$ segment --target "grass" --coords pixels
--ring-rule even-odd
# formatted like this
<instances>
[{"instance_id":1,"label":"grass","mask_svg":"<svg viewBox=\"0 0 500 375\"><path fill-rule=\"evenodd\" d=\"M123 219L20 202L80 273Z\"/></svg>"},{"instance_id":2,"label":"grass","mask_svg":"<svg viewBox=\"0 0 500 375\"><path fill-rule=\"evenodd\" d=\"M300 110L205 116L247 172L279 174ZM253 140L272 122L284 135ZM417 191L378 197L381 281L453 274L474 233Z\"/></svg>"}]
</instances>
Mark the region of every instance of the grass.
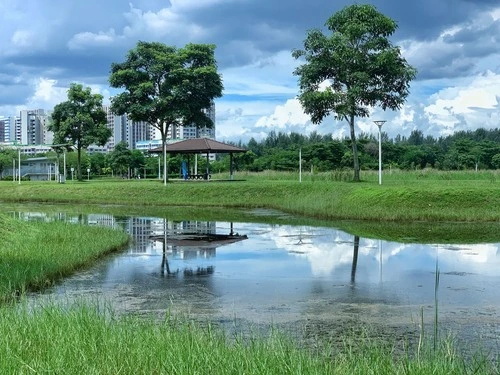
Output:
<instances>
[{"instance_id":1,"label":"grass","mask_svg":"<svg viewBox=\"0 0 500 375\"><path fill-rule=\"evenodd\" d=\"M431 343L425 345L418 355L408 350L400 356L393 352L393 345L364 337L346 337L341 346L320 345L315 349L299 347L295 342L273 330L267 337L257 336L246 340L239 336L229 337L211 326L203 327L187 320L178 320L169 316L161 323L148 318L115 316L110 310L88 305L77 305L64 308L49 304L33 309L22 304L14 308L0 309L0 372L6 374L25 373L92 374L316 374L453 374L461 373L492 374L499 371L494 362L480 355L475 356L471 361L466 361L454 351L452 343L445 342L434 352Z\"/></svg>"},{"instance_id":2,"label":"grass","mask_svg":"<svg viewBox=\"0 0 500 375\"><path fill-rule=\"evenodd\" d=\"M107 253L120 249L127 243L129 238L127 234L123 232L100 227L89 227L81 225L59 222L23 222L0 213L0 303L10 301L27 290L38 290L50 285L55 281L81 268L93 263L100 257Z\"/></svg>"},{"instance_id":3,"label":"grass","mask_svg":"<svg viewBox=\"0 0 500 375\"><path fill-rule=\"evenodd\" d=\"M330 220L416 221L500 222L500 183L486 179L469 180L457 179L444 181L437 179L416 180L407 178L400 180L391 180L380 186L373 182L349 183L323 180L298 182L290 179L278 179L252 178L246 181L172 182L165 186L157 180L110 180L59 184L44 182L26 182L18 185L5 181L0 183L0 202L52 202L82 204L117 204L167 207L172 205L206 207L256 208L261 207L278 209L289 213Z\"/></svg>"},{"instance_id":4,"label":"grass","mask_svg":"<svg viewBox=\"0 0 500 375\"><path fill-rule=\"evenodd\" d=\"M177 320L169 316L161 322L145 317L117 316L109 309L87 304L68 306L46 304L39 307L22 303L14 306L4 305L0 310L0 373L123 374L337 374L430 374L470 373L479 374L499 373L498 358L488 358L479 354L467 359L461 358L451 340L429 341L421 340L417 348L398 353L392 344L367 337L344 337L341 347L318 342L316 348L302 347L289 338L273 330L268 337L227 337L220 331L209 326L201 327L187 320ZM431 179L416 187L412 176L380 186L369 181L359 184L332 181L326 176L299 184L286 175L275 175L276 179L249 176L248 181L197 183L171 183L166 187L157 181L98 181L64 184L24 182L20 185L10 182L0 182L0 202L36 202L69 203L68 209L77 211L94 210L89 204L104 205L103 210L133 211L163 213L184 218L188 215L208 215L204 209L209 208L213 217L240 218L249 214L227 208L272 208L332 223L341 223L349 229L380 235L406 221L416 235L425 228L436 229L440 221L455 220L476 228L498 228L499 187L495 179L470 180L459 178L448 180ZM0 214L0 301L8 301L29 289L40 289L77 269L93 262L105 253L118 249L128 240L125 233L98 227L89 227L59 222L22 222ZM445 211L449 209L451 213L441 212L421 201L425 196ZM443 223L443 228L465 228L459 224ZM270 220L296 220L272 215ZM484 236L494 238L493 232L485 230ZM182 211L172 209L173 205L184 206ZM390 207L397 202L406 207ZM387 204L385 211L379 200ZM465 209L459 205L470 202ZM474 198L471 193L484 196ZM399 235L411 233L401 230ZM427 218L427 223L416 222Z\"/></svg>"},{"instance_id":5,"label":"grass","mask_svg":"<svg viewBox=\"0 0 500 375\"><path fill-rule=\"evenodd\" d=\"M363 172L364 182L356 183L337 181L334 172L321 174L304 174L302 183L298 183L298 174L271 172L237 175L245 180L229 182L215 179L209 182L196 182L172 181L166 187L159 180L98 180L60 184L45 182L24 182L19 185L9 181L0 182L0 202L12 203L40 202L79 205L101 205L100 210L115 210L117 206L127 207L121 212L149 212L161 217L168 215L177 215L173 207L183 207L184 218L189 215L220 220L271 220L277 222L298 222L290 217L254 217L240 210L251 211L258 208L273 209L301 217L301 221L308 219L322 225L331 225L358 235L402 242L457 242L500 242L500 185L498 172L436 172L428 171L406 172L395 171L384 176L383 186L378 185L377 173Z\"/></svg>"}]
</instances>

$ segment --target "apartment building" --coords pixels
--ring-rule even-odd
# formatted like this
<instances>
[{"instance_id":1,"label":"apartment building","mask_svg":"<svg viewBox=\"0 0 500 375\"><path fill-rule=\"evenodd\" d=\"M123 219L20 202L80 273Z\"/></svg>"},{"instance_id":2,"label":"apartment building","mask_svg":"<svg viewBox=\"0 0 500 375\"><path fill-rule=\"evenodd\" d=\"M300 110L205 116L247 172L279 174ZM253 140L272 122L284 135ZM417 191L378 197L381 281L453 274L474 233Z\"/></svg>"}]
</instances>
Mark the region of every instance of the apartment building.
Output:
<instances>
[{"instance_id":1,"label":"apartment building","mask_svg":"<svg viewBox=\"0 0 500 375\"><path fill-rule=\"evenodd\" d=\"M49 145L53 143L53 133L47 130L50 122L50 112L42 109L34 109L32 110L21 110L19 116L5 117L0 117L0 142L5 142L19 144L27 146L44 145ZM117 115L111 111L110 106L104 105L102 109L106 112L107 127L112 131L112 135L104 147L93 145L88 148L89 153L96 152L107 152L112 151L117 143L125 141L130 149L143 149L150 148L150 144L154 145L161 144L161 138L158 130L149 123L133 121L126 115ZM167 135L168 140L179 140L203 137L215 139L215 126L211 128L198 128L194 125L188 126L171 126ZM215 106L213 102L210 107L206 109L206 113L215 124Z\"/></svg>"},{"instance_id":2,"label":"apartment building","mask_svg":"<svg viewBox=\"0 0 500 375\"><path fill-rule=\"evenodd\" d=\"M199 129L196 125L178 126L171 126L167 134L167 139L185 139L202 138L206 138L215 139L215 104L216 103L212 102L210 107L204 110L205 114L211 119L214 125L212 128L203 127Z\"/></svg>"}]
</instances>

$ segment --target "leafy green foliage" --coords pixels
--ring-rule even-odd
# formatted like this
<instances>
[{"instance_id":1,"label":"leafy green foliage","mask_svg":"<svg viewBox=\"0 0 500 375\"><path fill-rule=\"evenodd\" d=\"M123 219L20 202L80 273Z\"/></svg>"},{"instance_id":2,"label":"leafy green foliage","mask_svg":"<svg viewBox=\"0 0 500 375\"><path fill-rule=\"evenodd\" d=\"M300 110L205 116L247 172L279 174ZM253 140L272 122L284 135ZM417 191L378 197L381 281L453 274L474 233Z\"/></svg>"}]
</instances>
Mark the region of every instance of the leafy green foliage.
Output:
<instances>
[{"instance_id":1,"label":"leafy green foliage","mask_svg":"<svg viewBox=\"0 0 500 375\"><path fill-rule=\"evenodd\" d=\"M17 160L18 156L16 151L13 149L0 149L0 175L2 174L3 170L7 167L12 166L12 160Z\"/></svg>"},{"instance_id":2,"label":"leafy green foliage","mask_svg":"<svg viewBox=\"0 0 500 375\"><path fill-rule=\"evenodd\" d=\"M109 153L109 162L111 167L115 172L118 175L124 176L128 176L128 171L131 166L132 154L126 142L122 141L115 145L114 150Z\"/></svg>"},{"instance_id":3,"label":"leafy green foliage","mask_svg":"<svg viewBox=\"0 0 500 375\"><path fill-rule=\"evenodd\" d=\"M398 47L392 45L389 38L397 28L396 22L378 12L374 6L355 4L342 9L327 20L326 25L332 34L327 36L317 29L309 32L304 43L304 49L292 51L295 58L304 58L306 63L299 66L293 73L299 77L299 99L306 113L310 115L313 123L321 123L326 116L332 113L337 120L345 120L349 123L354 165L354 180L359 181L359 165L357 145L354 127L354 117L368 117L370 107L379 106L384 110L388 109L395 110L402 106L409 92L409 83L416 75L416 70L408 64L401 55Z\"/></svg>"},{"instance_id":4,"label":"leafy green foliage","mask_svg":"<svg viewBox=\"0 0 500 375\"><path fill-rule=\"evenodd\" d=\"M112 87L121 88L126 90L113 98L112 107L114 112L120 114L127 114L133 121L145 121L159 129L162 135L166 135L170 125L191 124L201 127L205 126L209 127L214 126L203 110L210 106L213 99L222 95L222 80L218 73L214 55L215 45L189 44L184 48L179 49L159 43L138 42L137 46L129 52L125 62L112 64L111 73L109 80Z\"/></svg>"},{"instance_id":5,"label":"leafy green foliage","mask_svg":"<svg viewBox=\"0 0 500 375\"><path fill-rule=\"evenodd\" d=\"M76 147L78 156L77 163L77 175L79 180L82 180L81 161L81 152L92 144L103 145L106 143L111 135L111 130L107 128L107 124L106 115L102 107L102 95L98 94L92 94L90 87L84 89L82 85L73 83L68 91L68 100L55 106L52 116L52 120L49 126L49 130L54 132L54 144L70 144Z\"/></svg>"},{"instance_id":6,"label":"leafy green foliage","mask_svg":"<svg viewBox=\"0 0 500 375\"><path fill-rule=\"evenodd\" d=\"M155 42L144 42L140 41L135 48L129 51L125 62L112 64L109 81L112 87L126 89L112 99L112 110L118 114L127 114L133 121L144 121L150 123L160 131L165 146L166 137L170 126L186 124L202 127L213 127L212 120L206 115L205 110L210 107L213 99L221 96L223 87L222 80L218 72L214 54L215 46L208 44L189 44L182 48L178 48ZM165 162L164 169L165 179L167 174Z\"/></svg>"}]
</instances>

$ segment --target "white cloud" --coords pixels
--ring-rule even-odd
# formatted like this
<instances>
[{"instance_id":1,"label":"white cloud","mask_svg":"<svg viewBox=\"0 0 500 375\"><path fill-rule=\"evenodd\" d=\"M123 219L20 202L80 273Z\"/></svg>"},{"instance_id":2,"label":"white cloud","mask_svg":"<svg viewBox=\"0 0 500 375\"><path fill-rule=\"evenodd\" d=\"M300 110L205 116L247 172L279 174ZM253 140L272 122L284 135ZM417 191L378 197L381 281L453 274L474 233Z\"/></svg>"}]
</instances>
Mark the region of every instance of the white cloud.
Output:
<instances>
[{"instance_id":1,"label":"white cloud","mask_svg":"<svg viewBox=\"0 0 500 375\"><path fill-rule=\"evenodd\" d=\"M34 90L34 94L29 98L26 104L26 109L44 108L45 109L49 108L52 109L55 105L67 100L67 88L63 87L57 86L57 81L52 79L41 78L33 83Z\"/></svg>"},{"instance_id":2,"label":"white cloud","mask_svg":"<svg viewBox=\"0 0 500 375\"><path fill-rule=\"evenodd\" d=\"M296 79L291 75L296 64L289 51L280 51L271 56L265 57L256 57L252 64L222 70L222 74L225 88L223 93L227 94L246 95L257 95L261 96L270 95L278 95L295 96L298 91L296 83ZM237 48L248 51L253 48L250 42L246 42ZM255 52L254 57L259 53Z\"/></svg>"},{"instance_id":3,"label":"white cloud","mask_svg":"<svg viewBox=\"0 0 500 375\"><path fill-rule=\"evenodd\" d=\"M494 10L491 12L492 19L493 18L496 22L499 18L500 20L500 8L498 8Z\"/></svg>"},{"instance_id":4,"label":"white cloud","mask_svg":"<svg viewBox=\"0 0 500 375\"><path fill-rule=\"evenodd\" d=\"M275 128L284 129L291 125L306 125L310 123L310 117L304 113L303 109L298 99L288 99L284 105L275 106L274 113L269 116L263 116L255 124L256 127Z\"/></svg>"},{"instance_id":5,"label":"white cloud","mask_svg":"<svg viewBox=\"0 0 500 375\"><path fill-rule=\"evenodd\" d=\"M424 112L430 123L436 123L443 127L443 133L447 133L462 129L456 129L459 124L465 122L463 126L467 129L473 129L481 127L487 128L491 128L498 125L498 116L491 116L494 114L498 115L500 111L499 105L500 81L500 75L490 72L488 72L483 75L475 77L467 86L449 87L441 90L430 97L430 104L424 108Z\"/></svg>"},{"instance_id":6,"label":"white cloud","mask_svg":"<svg viewBox=\"0 0 500 375\"><path fill-rule=\"evenodd\" d=\"M68 43L68 47L71 49L80 49L88 47L97 46L105 46L110 45L116 41L117 37L113 28L106 32L93 33L89 32L84 32L76 34Z\"/></svg>"},{"instance_id":7,"label":"white cloud","mask_svg":"<svg viewBox=\"0 0 500 375\"><path fill-rule=\"evenodd\" d=\"M11 39L12 43L17 47L29 47L34 45L37 41L36 35L31 31L29 30L18 30L16 31L15 31Z\"/></svg>"},{"instance_id":8,"label":"white cloud","mask_svg":"<svg viewBox=\"0 0 500 375\"><path fill-rule=\"evenodd\" d=\"M186 40L196 40L204 34L204 30L201 26L189 21L179 13L176 13L172 7L162 9L157 12L149 11L143 11L130 5L130 11L125 14L125 17L130 24L123 29L123 35L128 38L142 37L149 40L155 38L167 36L171 38Z\"/></svg>"}]
</instances>

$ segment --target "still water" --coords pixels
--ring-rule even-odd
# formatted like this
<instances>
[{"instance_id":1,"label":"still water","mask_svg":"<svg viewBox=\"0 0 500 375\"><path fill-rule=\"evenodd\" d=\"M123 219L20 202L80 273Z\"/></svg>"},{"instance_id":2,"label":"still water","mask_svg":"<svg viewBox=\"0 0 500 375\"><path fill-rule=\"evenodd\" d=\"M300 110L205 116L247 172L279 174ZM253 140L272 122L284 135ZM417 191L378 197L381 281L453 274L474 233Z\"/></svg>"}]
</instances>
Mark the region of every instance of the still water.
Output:
<instances>
[{"instance_id":1,"label":"still water","mask_svg":"<svg viewBox=\"0 0 500 375\"><path fill-rule=\"evenodd\" d=\"M62 281L42 295L32 295L32 299L48 298L65 301L86 298L108 302L118 313L150 314L160 317L170 314L179 314L201 322L210 322L228 329L243 329L260 330L266 327L278 326L306 340L316 337L333 338L361 324L379 336L395 339L418 337L422 316L427 333L432 334L437 303L440 332L443 336L451 332L462 344L477 347L478 343L493 352L500 352L500 244L451 245L429 244L405 244L357 237L334 228L246 223L185 221L173 222L165 218L145 217L116 217L101 214L76 216L38 212L18 212L13 214L26 219L63 220L123 228L135 239L128 249L103 260L90 269L84 270ZM439 284L436 284L436 269L439 273Z\"/></svg>"}]
</instances>

